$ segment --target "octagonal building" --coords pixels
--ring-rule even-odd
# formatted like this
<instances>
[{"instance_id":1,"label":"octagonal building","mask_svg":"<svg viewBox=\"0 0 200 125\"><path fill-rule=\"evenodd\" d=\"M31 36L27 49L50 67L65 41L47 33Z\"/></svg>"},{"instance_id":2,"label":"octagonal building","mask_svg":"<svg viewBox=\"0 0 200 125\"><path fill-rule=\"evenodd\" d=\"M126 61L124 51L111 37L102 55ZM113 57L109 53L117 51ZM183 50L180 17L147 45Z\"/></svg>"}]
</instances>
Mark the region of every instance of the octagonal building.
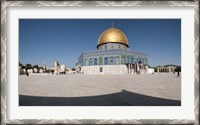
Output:
<instances>
[{"instance_id":1,"label":"octagonal building","mask_svg":"<svg viewBox=\"0 0 200 125\"><path fill-rule=\"evenodd\" d=\"M121 30L112 26L112 27L104 31L100 36L98 40L97 49L96 51L84 52L82 53L78 59L78 63L76 64L76 68L78 73L87 74L127 74L144 73L146 72L148 67L147 66L148 59L147 54L132 51L129 46L127 37L126 36Z\"/></svg>"}]
</instances>

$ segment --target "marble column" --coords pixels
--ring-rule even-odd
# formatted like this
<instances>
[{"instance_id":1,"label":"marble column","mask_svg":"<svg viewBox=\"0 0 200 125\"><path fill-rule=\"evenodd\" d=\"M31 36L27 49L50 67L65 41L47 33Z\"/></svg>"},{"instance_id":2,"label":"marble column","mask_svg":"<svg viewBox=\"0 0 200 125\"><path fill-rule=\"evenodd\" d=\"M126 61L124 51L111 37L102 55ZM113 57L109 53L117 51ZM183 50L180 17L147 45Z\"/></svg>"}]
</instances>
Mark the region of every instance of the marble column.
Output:
<instances>
[{"instance_id":1,"label":"marble column","mask_svg":"<svg viewBox=\"0 0 200 125\"><path fill-rule=\"evenodd\" d=\"M134 65L132 64L131 63L132 67L132 74L134 74Z\"/></svg>"},{"instance_id":2,"label":"marble column","mask_svg":"<svg viewBox=\"0 0 200 125\"><path fill-rule=\"evenodd\" d=\"M129 74L129 64L127 64L127 74Z\"/></svg>"}]
</instances>

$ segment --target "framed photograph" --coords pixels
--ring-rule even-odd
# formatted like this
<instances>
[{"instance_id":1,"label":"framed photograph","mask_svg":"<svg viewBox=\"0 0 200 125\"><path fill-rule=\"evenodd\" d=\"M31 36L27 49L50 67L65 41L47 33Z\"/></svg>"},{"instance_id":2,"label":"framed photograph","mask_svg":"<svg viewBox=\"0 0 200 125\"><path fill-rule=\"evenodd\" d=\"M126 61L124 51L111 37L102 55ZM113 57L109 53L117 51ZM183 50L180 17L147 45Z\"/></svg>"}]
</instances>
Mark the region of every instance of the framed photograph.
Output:
<instances>
[{"instance_id":1,"label":"framed photograph","mask_svg":"<svg viewBox=\"0 0 200 125\"><path fill-rule=\"evenodd\" d=\"M199 1L107 1L64 1L60 2L52 1L2 1L1 6L1 87L1 106L2 124L101 124L195 124L199 124L199 16Z\"/></svg>"}]
</instances>

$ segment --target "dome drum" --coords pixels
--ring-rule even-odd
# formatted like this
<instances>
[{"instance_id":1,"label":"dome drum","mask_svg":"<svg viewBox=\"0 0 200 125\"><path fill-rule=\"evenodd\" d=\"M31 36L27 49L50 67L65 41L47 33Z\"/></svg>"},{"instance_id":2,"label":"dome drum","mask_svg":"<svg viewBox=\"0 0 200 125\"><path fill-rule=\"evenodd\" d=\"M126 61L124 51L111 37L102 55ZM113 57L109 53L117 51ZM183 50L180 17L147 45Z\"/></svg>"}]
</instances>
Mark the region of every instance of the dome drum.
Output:
<instances>
[{"instance_id":1,"label":"dome drum","mask_svg":"<svg viewBox=\"0 0 200 125\"><path fill-rule=\"evenodd\" d=\"M107 42L109 43L105 43L98 45L97 46L97 50L104 50L117 49L127 49L130 47L127 45L122 43L114 42Z\"/></svg>"}]
</instances>

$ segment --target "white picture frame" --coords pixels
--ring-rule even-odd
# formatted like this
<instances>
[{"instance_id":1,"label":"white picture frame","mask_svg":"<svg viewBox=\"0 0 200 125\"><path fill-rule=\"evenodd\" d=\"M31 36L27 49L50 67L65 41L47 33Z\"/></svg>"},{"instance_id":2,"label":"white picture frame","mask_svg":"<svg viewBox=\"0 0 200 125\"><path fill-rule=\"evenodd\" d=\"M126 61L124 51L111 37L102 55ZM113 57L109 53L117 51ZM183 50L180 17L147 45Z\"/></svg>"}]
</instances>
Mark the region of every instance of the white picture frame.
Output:
<instances>
[{"instance_id":1,"label":"white picture frame","mask_svg":"<svg viewBox=\"0 0 200 125\"><path fill-rule=\"evenodd\" d=\"M1 61L1 89L2 87L1 96L1 107L2 123L5 124L52 124L56 123L69 124L112 124L116 123L127 124L199 124L199 61L198 63L199 57L199 1L169 1L118 1L120 2L114 1L93 1L95 2L89 1L63 1L61 2L51 1L4 1L1 4ZM191 8L192 7L194 11L194 23L192 24L194 27L194 51L193 49L194 55L194 81L189 81L190 84L194 84L194 110L192 111L194 114L194 119L178 119L174 118L168 119L147 119L149 118L143 119L134 119L136 118L128 119L121 118L115 119L110 118L106 119L98 118L92 119L89 117L85 119L75 118L71 118L53 119L55 118L47 119L40 118L34 119L28 119L24 118L16 119L9 119L8 115L11 115L8 108L10 104L8 102L8 95L7 91L9 87L7 83L10 78L9 76L8 67L11 63L6 61L9 55L7 49L9 40L8 33L8 22L10 18L8 14L9 9L16 7L28 8L33 7L40 7L48 7L50 8L55 7L59 8L60 7L94 7L98 6L107 7L116 7L120 6L127 7L180 7L188 8L187 7Z\"/></svg>"}]
</instances>

